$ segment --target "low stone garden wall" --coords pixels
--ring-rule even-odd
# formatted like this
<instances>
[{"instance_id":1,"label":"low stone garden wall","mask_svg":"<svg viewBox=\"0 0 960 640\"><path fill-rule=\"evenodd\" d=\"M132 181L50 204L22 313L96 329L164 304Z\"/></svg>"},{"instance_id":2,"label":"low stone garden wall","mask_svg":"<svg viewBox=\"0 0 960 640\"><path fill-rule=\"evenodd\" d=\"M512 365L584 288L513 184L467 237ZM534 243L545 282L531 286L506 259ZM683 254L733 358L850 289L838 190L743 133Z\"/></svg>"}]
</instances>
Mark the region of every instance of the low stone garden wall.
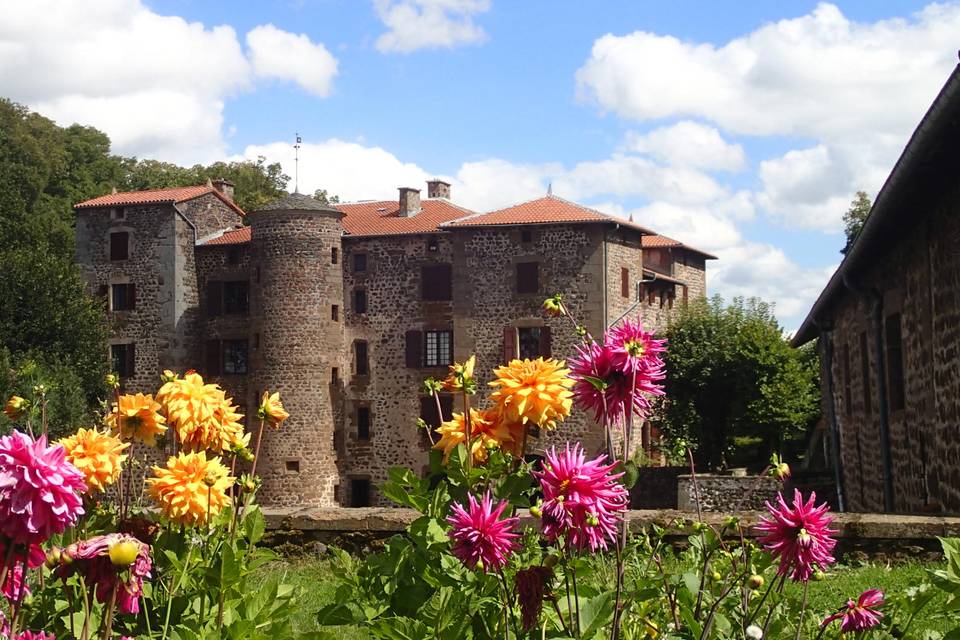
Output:
<instances>
[{"instance_id":1,"label":"low stone garden wall","mask_svg":"<svg viewBox=\"0 0 960 640\"><path fill-rule=\"evenodd\" d=\"M783 486L777 479L767 476L744 476L700 474L695 477L687 474L677 477L677 508L682 511L697 511L697 495L699 494L700 510L710 512L735 512L745 510L762 510L766 501L773 501Z\"/></svg>"}]
</instances>

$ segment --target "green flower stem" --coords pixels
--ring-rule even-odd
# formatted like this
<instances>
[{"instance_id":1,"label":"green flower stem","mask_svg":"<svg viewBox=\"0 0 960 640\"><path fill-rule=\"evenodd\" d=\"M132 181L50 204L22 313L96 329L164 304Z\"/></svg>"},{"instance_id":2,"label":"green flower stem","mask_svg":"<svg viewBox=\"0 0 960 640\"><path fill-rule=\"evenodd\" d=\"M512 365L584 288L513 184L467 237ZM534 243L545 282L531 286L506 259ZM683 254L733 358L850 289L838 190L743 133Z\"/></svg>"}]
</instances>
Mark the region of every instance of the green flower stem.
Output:
<instances>
[{"instance_id":1,"label":"green flower stem","mask_svg":"<svg viewBox=\"0 0 960 640\"><path fill-rule=\"evenodd\" d=\"M758 614L777 581L774 577L769 583L761 598L760 602L757 605L752 614L749 615L744 624L744 628L750 625L754 620Z\"/></svg>"},{"instance_id":2,"label":"green flower stem","mask_svg":"<svg viewBox=\"0 0 960 640\"><path fill-rule=\"evenodd\" d=\"M807 606L809 581L804 581L802 600L802 605L797 625L797 629L795 637L795 640L800 640L802 629L802 624Z\"/></svg>"},{"instance_id":3,"label":"green flower stem","mask_svg":"<svg viewBox=\"0 0 960 640\"><path fill-rule=\"evenodd\" d=\"M115 609L118 585L119 585L119 575L112 588L106 615L104 619L102 634L101 636L102 640L110 640L112 636L112 628Z\"/></svg>"},{"instance_id":4,"label":"green flower stem","mask_svg":"<svg viewBox=\"0 0 960 640\"><path fill-rule=\"evenodd\" d=\"M469 394L463 384L462 389L464 412L465 443L467 451L466 466L468 485L470 484L469 477L472 466L472 461L471 432L470 405Z\"/></svg>"},{"instance_id":5,"label":"green flower stem","mask_svg":"<svg viewBox=\"0 0 960 640\"><path fill-rule=\"evenodd\" d=\"M177 591L181 588L183 580L187 574L189 568L189 564L193 553L194 545L190 545L189 549L181 572L168 594L168 598L165 616L163 631L161 636L161 640L166 640L168 635L173 599Z\"/></svg>"}]
</instances>

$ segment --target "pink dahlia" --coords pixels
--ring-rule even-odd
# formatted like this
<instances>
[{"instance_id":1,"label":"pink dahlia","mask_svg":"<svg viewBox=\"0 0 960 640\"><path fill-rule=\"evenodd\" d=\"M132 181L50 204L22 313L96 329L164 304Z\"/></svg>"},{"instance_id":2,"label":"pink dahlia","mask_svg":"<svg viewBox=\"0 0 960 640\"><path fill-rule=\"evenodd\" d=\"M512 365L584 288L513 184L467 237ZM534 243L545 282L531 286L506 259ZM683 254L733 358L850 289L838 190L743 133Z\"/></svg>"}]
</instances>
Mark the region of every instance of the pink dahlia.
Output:
<instances>
[{"instance_id":1,"label":"pink dahlia","mask_svg":"<svg viewBox=\"0 0 960 640\"><path fill-rule=\"evenodd\" d=\"M510 555L518 546L515 540L520 535L513 531L520 520L516 517L500 518L507 505L507 501L502 501L493 509L491 495L488 490L479 504L472 494L468 496L468 509L457 503L452 504L452 514L446 519L454 528L448 533L453 542L452 553L470 568L481 568L485 571L498 570L506 564Z\"/></svg>"},{"instance_id":2,"label":"pink dahlia","mask_svg":"<svg viewBox=\"0 0 960 640\"><path fill-rule=\"evenodd\" d=\"M836 613L823 620L820 626L824 627L837 619L841 619L841 632L846 633L866 630L877 626L884 615L875 609L885 604L883 592L877 589L871 589L862 593L856 601L850 600Z\"/></svg>"},{"instance_id":3,"label":"pink dahlia","mask_svg":"<svg viewBox=\"0 0 960 640\"><path fill-rule=\"evenodd\" d=\"M574 445L572 449L568 443L564 451L558 454L555 448L548 452L541 471L533 473L540 481L544 502L541 506L541 526L544 534L551 542L564 535L569 543L578 549L588 548L592 551L607 548L607 542L616 540L617 524L628 503L628 493L625 487L617 481L623 473L611 473L615 465L605 465L606 455L601 455L587 463L580 443Z\"/></svg>"},{"instance_id":4,"label":"pink dahlia","mask_svg":"<svg viewBox=\"0 0 960 640\"><path fill-rule=\"evenodd\" d=\"M826 514L830 507L825 503L815 507L816 494L812 491L809 499L805 503L799 490L795 490L792 505L787 504L782 494L778 494L778 505L766 504L770 516L763 516L755 529L764 534L758 541L779 560L778 575L790 575L792 580L807 582L817 568L823 569L835 561L831 554L836 542L831 536L837 532L828 528L833 519Z\"/></svg>"},{"instance_id":5,"label":"pink dahlia","mask_svg":"<svg viewBox=\"0 0 960 640\"><path fill-rule=\"evenodd\" d=\"M26 558L20 553L15 553L11 560L12 565L8 570L4 583L0 587L0 593L12 603L20 596L26 597L31 594L28 584L24 584L24 569L23 564L25 559L28 569L39 567L45 561L45 555L40 546L35 544L28 547ZM0 540L0 561L6 557L8 546ZM21 594L21 584L23 585Z\"/></svg>"},{"instance_id":6,"label":"pink dahlia","mask_svg":"<svg viewBox=\"0 0 960 640\"><path fill-rule=\"evenodd\" d=\"M613 363L616 369L625 373L638 372L647 386L652 386L665 377L662 355L666 350L666 339L655 339L652 332L644 331L641 323L627 319L606 332L604 342L611 350Z\"/></svg>"},{"instance_id":7,"label":"pink dahlia","mask_svg":"<svg viewBox=\"0 0 960 640\"><path fill-rule=\"evenodd\" d=\"M139 599L143 591L143 579L151 576L152 565L149 546L131 535L122 533L115 533L94 537L69 546L62 551L66 561L57 572L60 577L66 577L77 572L82 574L87 584L96 586L96 596L99 602L106 604L115 585L117 586L117 606L120 612L130 614L139 614ZM124 544L135 544L136 553L131 564L116 566L111 558L111 549ZM127 569L126 580L121 580L121 572Z\"/></svg>"},{"instance_id":8,"label":"pink dahlia","mask_svg":"<svg viewBox=\"0 0 960 640\"><path fill-rule=\"evenodd\" d=\"M42 631L23 631L16 636L13 640L56 640L55 635L51 633L47 633Z\"/></svg>"},{"instance_id":9,"label":"pink dahlia","mask_svg":"<svg viewBox=\"0 0 960 640\"><path fill-rule=\"evenodd\" d=\"M65 449L59 444L48 446L45 435L35 440L17 430L0 438L0 532L17 543L26 544L39 543L75 524L84 512L81 496L86 490L84 475L65 459Z\"/></svg>"}]
</instances>

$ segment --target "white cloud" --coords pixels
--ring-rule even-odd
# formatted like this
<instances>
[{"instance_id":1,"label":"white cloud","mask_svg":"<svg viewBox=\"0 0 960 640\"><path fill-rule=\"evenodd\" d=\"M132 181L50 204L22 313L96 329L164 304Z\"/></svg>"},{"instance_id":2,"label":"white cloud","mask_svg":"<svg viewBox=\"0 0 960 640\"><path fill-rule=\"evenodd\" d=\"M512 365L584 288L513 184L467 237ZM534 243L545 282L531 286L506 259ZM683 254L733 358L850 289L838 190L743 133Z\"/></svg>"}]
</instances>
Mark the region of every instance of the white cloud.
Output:
<instances>
[{"instance_id":1,"label":"white cloud","mask_svg":"<svg viewBox=\"0 0 960 640\"><path fill-rule=\"evenodd\" d=\"M437 48L450 48L484 42L487 38L486 32L473 22L473 15L489 11L490 0L373 0L379 18L390 29L376 40L376 48L382 52L409 53L420 49Z\"/></svg>"},{"instance_id":2,"label":"white cloud","mask_svg":"<svg viewBox=\"0 0 960 640\"><path fill-rule=\"evenodd\" d=\"M317 96L326 97L330 92L332 80L337 73L337 61L322 43L314 43L304 34L298 35L281 30L271 24L258 26L246 34L246 40L255 74L261 77L285 79L296 83Z\"/></svg>"},{"instance_id":3,"label":"white cloud","mask_svg":"<svg viewBox=\"0 0 960 640\"><path fill-rule=\"evenodd\" d=\"M648 154L669 164L709 170L738 171L745 166L745 152L739 144L732 144L725 141L717 129L700 123L685 120L670 126L658 128L645 134L633 131L627 133L626 145L629 150Z\"/></svg>"},{"instance_id":4,"label":"white cloud","mask_svg":"<svg viewBox=\"0 0 960 640\"><path fill-rule=\"evenodd\" d=\"M570 194L574 198L591 198L601 195L614 195L622 197L637 196L656 200L661 199L673 202L688 203L706 202L723 196L726 190L707 174L689 168L660 165L644 157L624 154L615 154L610 158L599 161L587 161L579 163L568 172L556 178L554 184L560 190Z\"/></svg>"},{"instance_id":5,"label":"white cloud","mask_svg":"<svg viewBox=\"0 0 960 640\"><path fill-rule=\"evenodd\" d=\"M960 4L932 4L910 17L863 23L852 22L833 4L821 3L810 14L768 24L722 45L682 41L674 37L639 31L621 36L608 34L595 41L590 57L576 74L580 95L625 118L642 121L673 117L705 119L734 134L790 136L812 140L812 149L799 149L764 163L761 173L764 188L756 200L775 220L794 226L835 232L854 192L860 189L876 193L903 145L955 64L956 35L960 30ZM655 142L645 139L642 145L655 154Z\"/></svg>"},{"instance_id":6,"label":"white cloud","mask_svg":"<svg viewBox=\"0 0 960 640\"><path fill-rule=\"evenodd\" d=\"M79 0L31 0L6 9L0 24L0 84L6 97L25 104L64 125L78 122L104 130L112 139L114 152L183 163L206 162L222 158L226 152L223 111L226 99L253 87L254 71L232 26L210 27L175 16L157 15L138 0L104 0L92 3ZM261 75L280 76L320 89L320 70L307 74L297 66L295 72L278 68L272 61L279 57L303 55L309 42L271 27L272 32L255 29L255 34L272 36L276 52L261 62ZM322 45L312 45L313 63L320 59L316 53ZM251 44L251 51L263 51Z\"/></svg>"}]
</instances>

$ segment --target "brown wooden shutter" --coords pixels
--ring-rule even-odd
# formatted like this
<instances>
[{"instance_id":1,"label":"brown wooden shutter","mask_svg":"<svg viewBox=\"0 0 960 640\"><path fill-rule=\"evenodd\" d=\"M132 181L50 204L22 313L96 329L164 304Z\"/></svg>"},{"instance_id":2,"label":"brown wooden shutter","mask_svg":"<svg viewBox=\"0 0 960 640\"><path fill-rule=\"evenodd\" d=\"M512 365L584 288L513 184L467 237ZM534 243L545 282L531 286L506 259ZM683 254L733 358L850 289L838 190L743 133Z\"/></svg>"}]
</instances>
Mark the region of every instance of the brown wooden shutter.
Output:
<instances>
[{"instance_id":1,"label":"brown wooden shutter","mask_svg":"<svg viewBox=\"0 0 960 640\"><path fill-rule=\"evenodd\" d=\"M130 310L135 309L136 301L136 288L134 283L129 283L126 290L126 308Z\"/></svg>"},{"instance_id":2,"label":"brown wooden shutter","mask_svg":"<svg viewBox=\"0 0 960 640\"><path fill-rule=\"evenodd\" d=\"M540 330L540 343L539 347L540 355L545 358L551 357L551 349L552 345L551 328L548 326L543 326Z\"/></svg>"},{"instance_id":3,"label":"brown wooden shutter","mask_svg":"<svg viewBox=\"0 0 960 640\"><path fill-rule=\"evenodd\" d=\"M110 234L110 260L124 260L128 259L128 240L129 236L128 232L114 232Z\"/></svg>"},{"instance_id":4,"label":"brown wooden shutter","mask_svg":"<svg viewBox=\"0 0 960 640\"><path fill-rule=\"evenodd\" d=\"M537 293L539 290L539 263L535 262L529 262L527 263L519 263L516 265L517 277L517 293Z\"/></svg>"},{"instance_id":5,"label":"brown wooden shutter","mask_svg":"<svg viewBox=\"0 0 960 640\"><path fill-rule=\"evenodd\" d=\"M683 285L682 290L682 297L683 307L686 308L688 304L688 287L687 285Z\"/></svg>"},{"instance_id":6,"label":"brown wooden shutter","mask_svg":"<svg viewBox=\"0 0 960 640\"><path fill-rule=\"evenodd\" d=\"M125 364L125 368L127 377L135 376L135 343L130 343L126 346L125 355L126 359Z\"/></svg>"},{"instance_id":7,"label":"brown wooden shutter","mask_svg":"<svg viewBox=\"0 0 960 640\"><path fill-rule=\"evenodd\" d=\"M630 298L629 277L629 269L624 266L621 270L621 293L622 297L626 298Z\"/></svg>"},{"instance_id":8,"label":"brown wooden shutter","mask_svg":"<svg viewBox=\"0 0 960 640\"><path fill-rule=\"evenodd\" d=\"M416 330L408 330L405 335L405 363L407 368L420 368L422 364L423 336L422 331Z\"/></svg>"},{"instance_id":9,"label":"brown wooden shutter","mask_svg":"<svg viewBox=\"0 0 960 640\"><path fill-rule=\"evenodd\" d=\"M503 334L503 363L508 363L512 360L517 358L517 329L514 327L505 327Z\"/></svg>"},{"instance_id":10,"label":"brown wooden shutter","mask_svg":"<svg viewBox=\"0 0 960 640\"><path fill-rule=\"evenodd\" d=\"M223 282L212 280L207 282L207 315L211 317L222 315L223 289Z\"/></svg>"},{"instance_id":11,"label":"brown wooden shutter","mask_svg":"<svg viewBox=\"0 0 960 640\"><path fill-rule=\"evenodd\" d=\"M221 374L222 357L221 350L221 342L218 340L207 340L206 345L206 354L207 370L206 372L208 376L217 376Z\"/></svg>"}]
</instances>

